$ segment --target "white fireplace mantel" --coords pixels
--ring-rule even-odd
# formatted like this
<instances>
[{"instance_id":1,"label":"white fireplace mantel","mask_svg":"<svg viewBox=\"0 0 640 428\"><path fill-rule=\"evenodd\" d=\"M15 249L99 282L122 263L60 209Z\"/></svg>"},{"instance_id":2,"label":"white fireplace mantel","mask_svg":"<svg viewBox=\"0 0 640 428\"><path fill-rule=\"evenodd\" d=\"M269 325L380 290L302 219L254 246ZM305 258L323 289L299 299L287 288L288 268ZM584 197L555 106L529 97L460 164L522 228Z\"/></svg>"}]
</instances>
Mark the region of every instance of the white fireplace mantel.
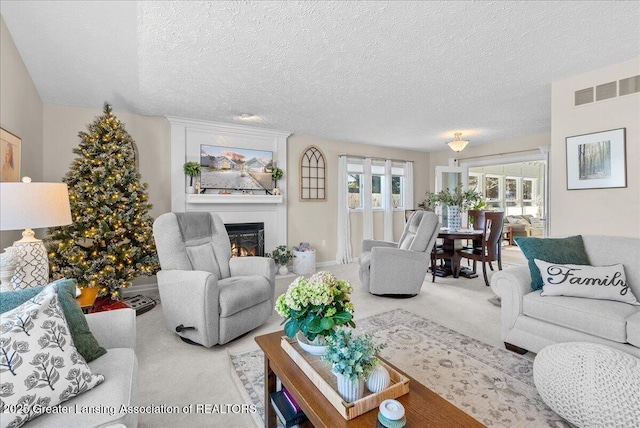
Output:
<instances>
[{"instance_id":1,"label":"white fireplace mantel","mask_svg":"<svg viewBox=\"0 0 640 428\"><path fill-rule=\"evenodd\" d=\"M259 195L231 194L227 195L215 194L210 195L206 194L194 195L196 194L188 194L186 201L186 205L193 204L281 204L283 201L283 196L279 195Z\"/></svg>"},{"instance_id":2,"label":"white fireplace mantel","mask_svg":"<svg viewBox=\"0 0 640 428\"><path fill-rule=\"evenodd\" d=\"M272 251L277 245L287 245L287 146L287 138L291 133L247 126L168 116L171 127L171 206L173 212L204 211L218 213L226 224L250 222L262 222L265 226L265 251ZM188 161L200 161L200 144L206 144L269 151L273 152L274 160L279 167L285 170L285 175L278 183L281 190L281 195L219 194L186 194L187 179L183 171L183 164Z\"/></svg>"}]
</instances>

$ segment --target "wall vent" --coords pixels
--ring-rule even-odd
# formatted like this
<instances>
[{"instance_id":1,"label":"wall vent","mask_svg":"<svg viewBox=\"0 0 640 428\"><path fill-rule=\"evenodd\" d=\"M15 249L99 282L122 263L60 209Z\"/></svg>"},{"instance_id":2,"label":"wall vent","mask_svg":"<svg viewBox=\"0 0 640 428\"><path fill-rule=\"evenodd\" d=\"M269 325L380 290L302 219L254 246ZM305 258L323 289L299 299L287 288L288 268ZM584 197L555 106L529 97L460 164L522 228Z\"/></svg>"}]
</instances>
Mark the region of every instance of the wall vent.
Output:
<instances>
[{"instance_id":1,"label":"wall vent","mask_svg":"<svg viewBox=\"0 0 640 428\"><path fill-rule=\"evenodd\" d=\"M640 74L632 77L626 78L619 81L619 95L621 96L630 94L640 92Z\"/></svg>"},{"instance_id":2,"label":"wall vent","mask_svg":"<svg viewBox=\"0 0 640 428\"><path fill-rule=\"evenodd\" d=\"M617 95L617 81L607 83L596 86L596 101L599 101L616 97Z\"/></svg>"},{"instance_id":3,"label":"wall vent","mask_svg":"<svg viewBox=\"0 0 640 428\"><path fill-rule=\"evenodd\" d=\"M592 88L589 88L585 89L579 90L575 92L575 106L577 106L593 102L594 98L594 89Z\"/></svg>"}]
</instances>

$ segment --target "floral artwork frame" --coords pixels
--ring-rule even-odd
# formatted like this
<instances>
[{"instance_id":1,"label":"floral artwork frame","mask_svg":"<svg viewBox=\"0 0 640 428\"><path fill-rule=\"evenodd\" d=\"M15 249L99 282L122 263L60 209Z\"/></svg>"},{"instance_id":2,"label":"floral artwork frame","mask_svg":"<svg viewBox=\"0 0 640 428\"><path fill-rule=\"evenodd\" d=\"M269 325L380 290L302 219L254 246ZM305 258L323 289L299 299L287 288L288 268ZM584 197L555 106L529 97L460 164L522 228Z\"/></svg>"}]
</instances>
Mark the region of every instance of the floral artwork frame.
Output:
<instances>
[{"instance_id":1,"label":"floral artwork frame","mask_svg":"<svg viewBox=\"0 0 640 428\"><path fill-rule=\"evenodd\" d=\"M15 135L0 127L0 152L2 156L0 160L0 182L19 182L21 175L21 139Z\"/></svg>"},{"instance_id":2,"label":"floral artwork frame","mask_svg":"<svg viewBox=\"0 0 640 428\"><path fill-rule=\"evenodd\" d=\"M626 157L626 128L620 128L611 130L568 137L566 139L567 190L579 190L609 188L627 188Z\"/></svg>"}]
</instances>

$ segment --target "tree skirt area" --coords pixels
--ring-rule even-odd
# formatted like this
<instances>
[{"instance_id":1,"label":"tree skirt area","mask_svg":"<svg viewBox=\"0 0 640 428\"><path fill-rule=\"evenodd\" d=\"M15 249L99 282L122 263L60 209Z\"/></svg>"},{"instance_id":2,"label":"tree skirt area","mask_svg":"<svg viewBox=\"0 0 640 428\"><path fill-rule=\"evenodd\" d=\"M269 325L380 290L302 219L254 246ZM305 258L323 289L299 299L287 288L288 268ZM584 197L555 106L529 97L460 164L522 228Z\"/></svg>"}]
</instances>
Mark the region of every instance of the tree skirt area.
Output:
<instances>
[{"instance_id":1,"label":"tree skirt area","mask_svg":"<svg viewBox=\"0 0 640 428\"><path fill-rule=\"evenodd\" d=\"M389 344L380 355L412 377L485 425L491 427L567 427L571 426L547 407L537 393L533 380L533 361L503 349L489 345L425 318L401 309L395 309L357 321L357 333L374 332L379 340ZM232 370L245 400L256 405L258 410L254 418L259 427L264 425L263 381L264 371L263 353L259 350L230 355Z\"/></svg>"}]
</instances>

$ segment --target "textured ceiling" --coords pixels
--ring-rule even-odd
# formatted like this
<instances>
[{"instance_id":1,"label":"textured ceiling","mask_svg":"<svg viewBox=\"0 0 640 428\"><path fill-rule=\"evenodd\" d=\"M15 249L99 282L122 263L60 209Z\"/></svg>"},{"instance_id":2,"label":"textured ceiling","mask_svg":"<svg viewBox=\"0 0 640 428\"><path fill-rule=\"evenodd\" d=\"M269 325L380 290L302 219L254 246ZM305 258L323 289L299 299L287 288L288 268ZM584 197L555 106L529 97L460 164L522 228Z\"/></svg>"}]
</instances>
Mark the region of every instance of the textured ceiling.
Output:
<instances>
[{"instance_id":1,"label":"textured ceiling","mask_svg":"<svg viewBox=\"0 0 640 428\"><path fill-rule=\"evenodd\" d=\"M259 115L263 121L250 124L337 140L428 150L441 150L457 129L474 145L551 131L551 82L640 56L640 2L551 2L368 2L301 2L87 1L14 2L2 0L0 10L44 103L100 108L106 99L118 110L147 115L171 115L233 123L235 116L245 112Z\"/></svg>"}]
</instances>

